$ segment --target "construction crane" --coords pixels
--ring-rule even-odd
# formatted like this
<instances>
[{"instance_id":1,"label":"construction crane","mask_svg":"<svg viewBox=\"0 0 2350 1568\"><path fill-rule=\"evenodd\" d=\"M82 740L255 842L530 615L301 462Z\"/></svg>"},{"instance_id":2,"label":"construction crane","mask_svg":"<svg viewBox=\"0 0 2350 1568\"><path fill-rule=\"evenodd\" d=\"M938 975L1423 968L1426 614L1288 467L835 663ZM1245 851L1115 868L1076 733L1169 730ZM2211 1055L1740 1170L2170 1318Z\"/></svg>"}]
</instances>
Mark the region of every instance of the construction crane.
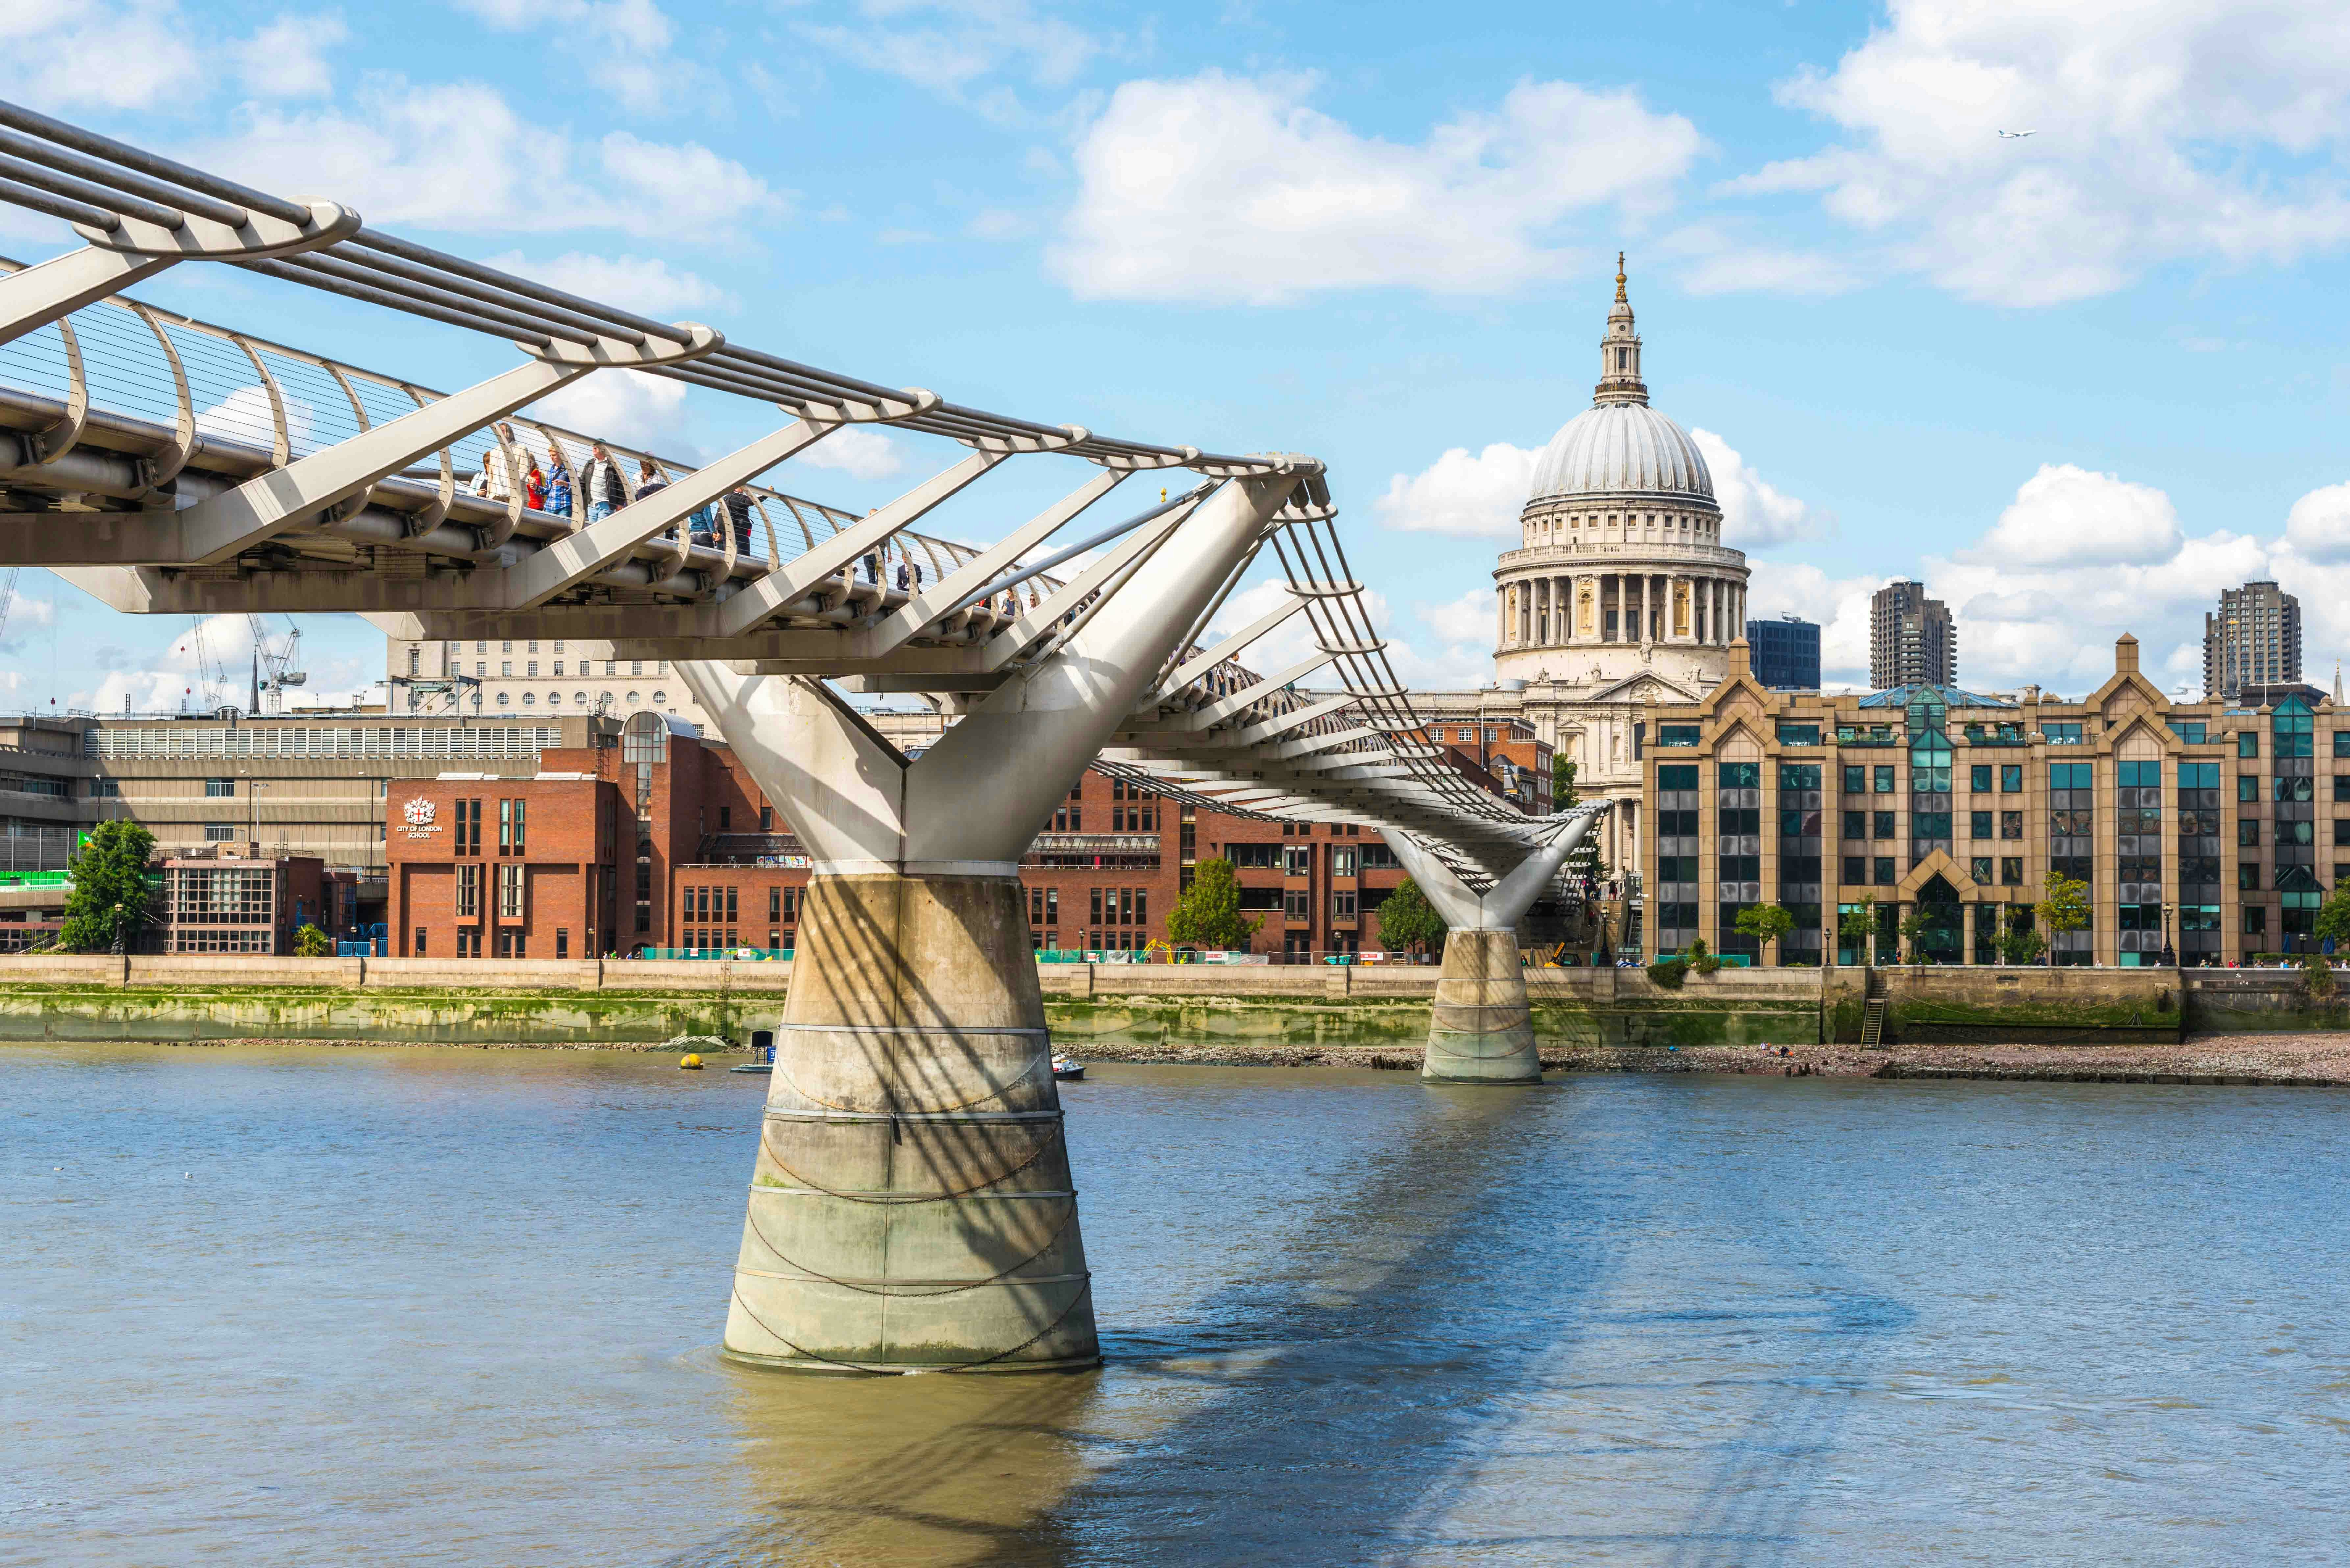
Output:
<instances>
[{"instance_id":1,"label":"construction crane","mask_svg":"<svg viewBox=\"0 0 2350 1568\"><path fill-rule=\"evenodd\" d=\"M21 568L11 567L0 578L0 638L5 638L5 628L12 610Z\"/></svg>"},{"instance_id":2,"label":"construction crane","mask_svg":"<svg viewBox=\"0 0 2350 1568\"><path fill-rule=\"evenodd\" d=\"M276 714L285 711L285 689L307 684L307 672L294 666L302 634L299 627L287 617L288 632L282 647L272 649L262 618L255 613L246 616L254 644L250 711Z\"/></svg>"},{"instance_id":3,"label":"construction crane","mask_svg":"<svg viewBox=\"0 0 2350 1568\"><path fill-rule=\"evenodd\" d=\"M189 688L187 695L193 696L200 686L203 699L203 711L217 713L222 707L221 690L224 680L222 673L213 659L206 637L204 617L192 617L190 639L179 651L187 652L192 647L195 668L195 685Z\"/></svg>"}]
</instances>

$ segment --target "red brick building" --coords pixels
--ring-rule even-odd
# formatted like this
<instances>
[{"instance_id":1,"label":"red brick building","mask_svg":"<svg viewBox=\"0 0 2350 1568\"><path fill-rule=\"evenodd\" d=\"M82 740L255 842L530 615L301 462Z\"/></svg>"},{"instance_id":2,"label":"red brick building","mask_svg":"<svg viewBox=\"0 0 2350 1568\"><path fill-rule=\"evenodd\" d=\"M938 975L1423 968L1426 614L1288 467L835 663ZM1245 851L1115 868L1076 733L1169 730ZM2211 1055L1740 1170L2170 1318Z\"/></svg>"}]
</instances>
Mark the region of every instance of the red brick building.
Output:
<instances>
[{"instance_id":1,"label":"red brick building","mask_svg":"<svg viewBox=\"0 0 2350 1568\"><path fill-rule=\"evenodd\" d=\"M175 855L161 861L161 950L167 953L243 953L283 956L294 953L296 934L306 924L329 933L346 929L357 919L357 880L349 872L328 872L320 857L298 856L269 857L251 844L222 844L204 852Z\"/></svg>"},{"instance_id":2,"label":"red brick building","mask_svg":"<svg viewBox=\"0 0 2350 1568\"><path fill-rule=\"evenodd\" d=\"M395 788L388 801L390 919L395 953L427 956L575 957L652 950L791 950L809 870L806 851L723 742L657 715L639 713L612 742L577 750L544 749L536 778L502 781L456 774ZM1299 956L1378 949L1371 912L1405 877L1378 833L1345 825L1263 822L1183 805L1090 770L1036 836L1021 867L1036 947L1135 952L1166 938L1166 921L1200 860L1226 857L1235 864L1243 913L1263 919L1253 950ZM1548 807L1550 750L1521 725L1499 725L1492 741L1441 742L1454 767L1497 792L1507 779Z\"/></svg>"}]
</instances>

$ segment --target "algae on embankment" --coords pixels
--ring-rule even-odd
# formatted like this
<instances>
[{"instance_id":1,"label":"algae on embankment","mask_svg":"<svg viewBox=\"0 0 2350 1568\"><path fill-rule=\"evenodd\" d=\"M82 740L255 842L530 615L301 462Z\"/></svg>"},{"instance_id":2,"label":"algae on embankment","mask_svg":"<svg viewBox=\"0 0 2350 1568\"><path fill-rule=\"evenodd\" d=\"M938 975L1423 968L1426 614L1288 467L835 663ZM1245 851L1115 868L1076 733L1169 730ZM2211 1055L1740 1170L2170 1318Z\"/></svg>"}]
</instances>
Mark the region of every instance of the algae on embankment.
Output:
<instances>
[{"instance_id":1,"label":"algae on embankment","mask_svg":"<svg viewBox=\"0 0 2350 1568\"><path fill-rule=\"evenodd\" d=\"M669 992L569 991L544 992L300 988L284 986L151 988L19 985L0 987L0 1040L109 1040L175 1041L254 1038L372 1040L462 1044L522 1042L570 1044L659 1042L691 1033L740 1039L780 1012L780 999L770 995L746 999L725 990Z\"/></svg>"}]
</instances>

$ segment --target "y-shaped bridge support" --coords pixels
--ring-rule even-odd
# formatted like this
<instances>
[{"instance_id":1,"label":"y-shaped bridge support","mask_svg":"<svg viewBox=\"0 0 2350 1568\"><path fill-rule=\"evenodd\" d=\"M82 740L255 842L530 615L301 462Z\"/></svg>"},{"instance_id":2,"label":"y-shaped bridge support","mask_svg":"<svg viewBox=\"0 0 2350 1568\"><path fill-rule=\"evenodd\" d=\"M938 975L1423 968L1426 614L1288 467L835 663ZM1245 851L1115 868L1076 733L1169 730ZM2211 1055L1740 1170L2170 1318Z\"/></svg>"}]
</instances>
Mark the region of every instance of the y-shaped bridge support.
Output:
<instances>
[{"instance_id":1,"label":"y-shaped bridge support","mask_svg":"<svg viewBox=\"0 0 2350 1568\"><path fill-rule=\"evenodd\" d=\"M717 662L681 662L681 676L809 849L813 864L753 1179L723 1346L739 1361L815 1371L1034 1370L1090 1366L1099 1359L1084 1247L1017 864L1030 843L1295 488L1295 477L1232 479L1170 530L1116 597L1053 655L992 694L910 763L818 681L742 675Z\"/></svg>"},{"instance_id":2,"label":"y-shaped bridge support","mask_svg":"<svg viewBox=\"0 0 2350 1568\"><path fill-rule=\"evenodd\" d=\"M1528 857L1482 894L1474 891L1425 845L1402 833L1388 834L1388 844L1449 928L1423 1067L1426 1081L1510 1085L1539 1084L1542 1077L1515 927L1574 848L1581 844L1607 806L1600 804L1573 812L1557 836Z\"/></svg>"}]
</instances>

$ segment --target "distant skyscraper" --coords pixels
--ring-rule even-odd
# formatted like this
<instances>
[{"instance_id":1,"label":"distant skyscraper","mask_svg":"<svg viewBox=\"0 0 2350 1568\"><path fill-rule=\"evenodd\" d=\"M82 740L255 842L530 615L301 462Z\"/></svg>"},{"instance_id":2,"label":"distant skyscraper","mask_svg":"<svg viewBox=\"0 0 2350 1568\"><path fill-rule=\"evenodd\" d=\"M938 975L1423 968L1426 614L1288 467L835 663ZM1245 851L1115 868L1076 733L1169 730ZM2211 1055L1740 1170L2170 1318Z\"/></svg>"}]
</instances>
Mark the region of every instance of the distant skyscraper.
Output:
<instances>
[{"instance_id":1,"label":"distant skyscraper","mask_svg":"<svg viewBox=\"0 0 2350 1568\"><path fill-rule=\"evenodd\" d=\"M2282 593L2275 581L2257 581L2222 591L2218 612L2206 615L2204 658L2206 701L2235 701L2245 688L2301 680L2302 632L2301 610L2297 597Z\"/></svg>"},{"instance_id":2,"label":"distant skyscraper","mask_svg":"<svg viewBox=\"0 0 2350 1568\"><path fill-rule=\"evenodd\" d=\"M1913 683L1957 684L1957 638L1954 621L1943 602L1927 597L1922 582L1897 581L1877 591L1871 599L1870 684L1878 691Z\"/></svg>"},{"instance_id":3,"label":"distant skyscraper","mask_svg":"<svg viewBox=\"0 0 2350 1568\"><path fill-rule=\"evenodd\" d=\"M1773 690L1816 691L1820 688L1820 627L1790 613L1775 620L1749 620L1744 627L1755 680Z\"/></svg>"}]
</instances>

